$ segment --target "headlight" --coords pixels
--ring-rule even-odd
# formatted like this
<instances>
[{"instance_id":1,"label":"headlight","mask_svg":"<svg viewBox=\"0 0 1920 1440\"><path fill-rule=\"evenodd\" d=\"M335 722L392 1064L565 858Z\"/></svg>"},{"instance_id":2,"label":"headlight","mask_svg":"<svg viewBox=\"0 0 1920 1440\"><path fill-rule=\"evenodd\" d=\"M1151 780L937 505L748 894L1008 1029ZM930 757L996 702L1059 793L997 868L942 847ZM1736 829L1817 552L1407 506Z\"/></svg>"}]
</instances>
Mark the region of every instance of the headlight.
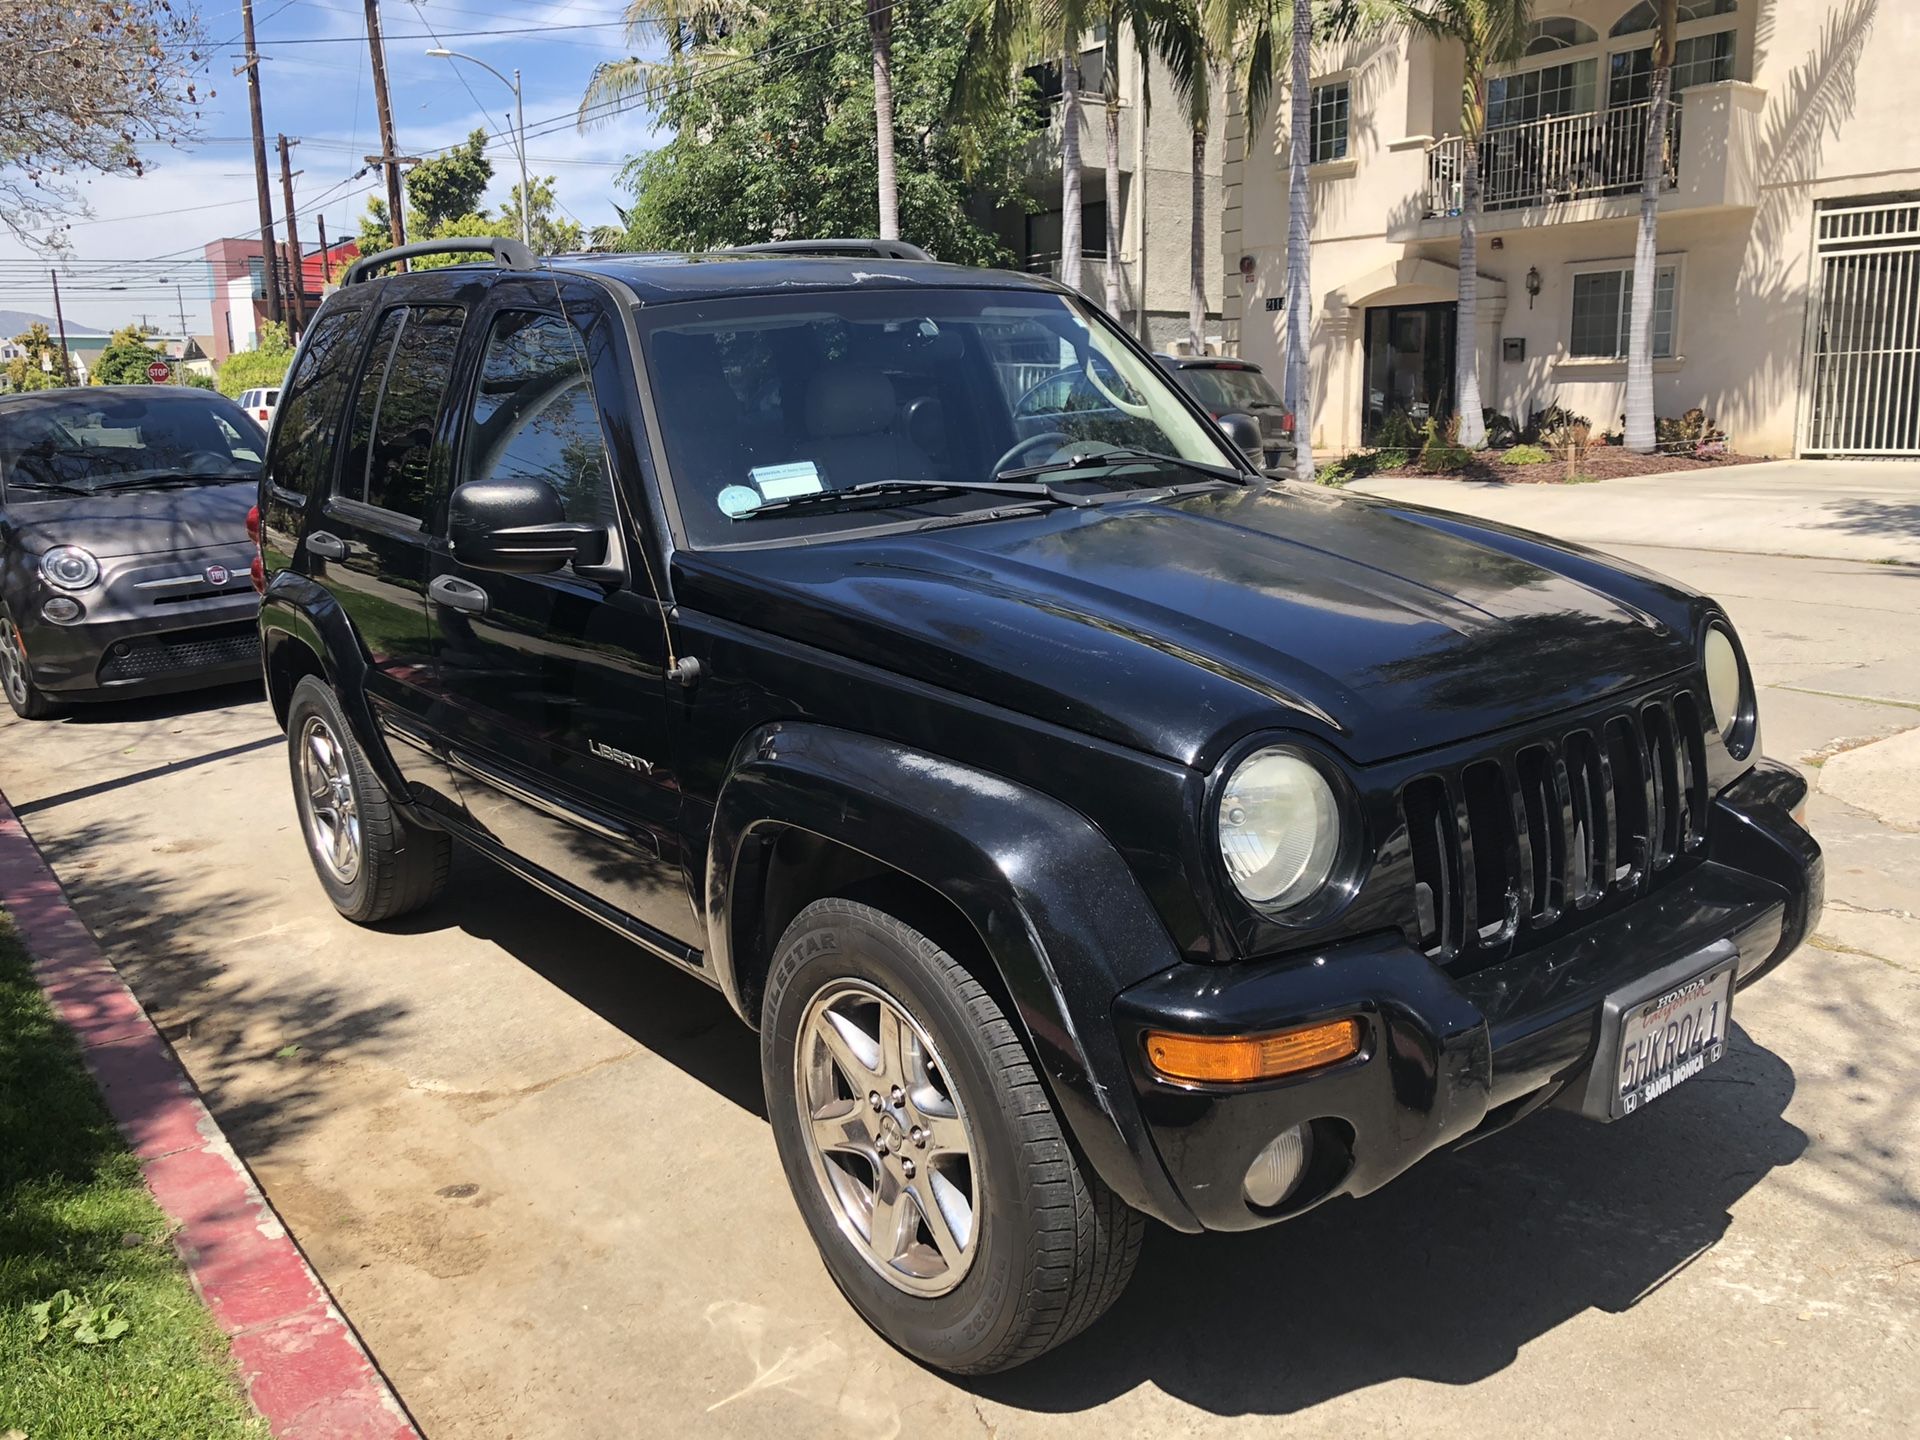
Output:
<instances>
[{"instance_id":1,"label":"headlight","mask_svg":"<svg viewBox=\"0 0 1920 1440\"><path fill-rule=\"evenodd\" d=\"M1313 896L1328 881L1341 848L1340 806L1332 785L1318 767L1296 751L1270 747L1256 752L1238 766L1221 793L1217 822L1220 851L1230 876L1244 898L1262 907L1287 908Z\"/></svg>"},{"instance_id":2,"label":"headlight","mask_svg":"<svg viewBox=\"0 0 1920 1440\"><path fill-rule=\"evenodd\" d=\"M1703 641L1702 658L1713 719L1729 751L1737 758L1743 758L1747 750L1750 710L1739 655L1731 636L1719 623L1708 627Z\"/></svg>"},{"instance_id":3,"label":"headlight","mask_svg":"<svg viewBox=\"0 0 1920 1440\"><path fill-rule=\"evenodd\" d=\"M100 567L95 557L85 550L75 546L57 546L45 552L40 561L40 573L47 582L62 589L79 590L87 588L97 582L100 576Z\"/></svg>"}]
</instances>

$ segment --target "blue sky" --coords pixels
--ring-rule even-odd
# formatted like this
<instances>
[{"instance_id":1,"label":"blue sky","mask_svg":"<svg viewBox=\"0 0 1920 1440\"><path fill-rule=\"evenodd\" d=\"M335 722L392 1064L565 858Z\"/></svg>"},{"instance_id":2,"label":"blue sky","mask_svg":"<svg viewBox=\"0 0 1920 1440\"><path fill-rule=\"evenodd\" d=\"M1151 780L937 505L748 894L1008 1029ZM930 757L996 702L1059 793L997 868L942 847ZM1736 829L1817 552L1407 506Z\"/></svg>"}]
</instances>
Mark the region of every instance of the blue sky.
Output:
<instances>
[{"instance_id":1,"label":"blue sky","mask_svg":"<svg viewBox=\"0 0 1920 1440\"><path fill-rule=\"evenodd\" d=\"M510 89L477 66L425 56L432 31L451 49L469 51L505 73L522 71L531 173L555 176L559 204L584 224L617 223L615 178L623 159L656 144L647 113L636 108L582 134L571 119L597 62L629 54L618 0L380 0L394 117L401 154L423 155L458 141L477 127L505 133L513 113ZM232 74L241 52L239 0L199 0L200 17L211 48L200 84L218 92L201 110L199 143L154 153L144 178L91 178L83 190L94 213L70 231L71 264L61 276L62 298L69 321L107 329L145 314L165 332L178 330L176 283L184 294L189 331L208 330L207 269L192 263L210 239L258 232L245 78ZM361 0L254 0L276 224L281 208L275 133L304 141L293 153L300 239L311 249L317 239L316 215L324 215L329 237L353 234L379 173L349 180L380 147ZM20 263L36 253L5 235L0 238L0 308L51 314L50 281ZM490 148L496 179L486 203L496 209L516 177L513 148L503 134Z\"/></svg>"}]
</instances>

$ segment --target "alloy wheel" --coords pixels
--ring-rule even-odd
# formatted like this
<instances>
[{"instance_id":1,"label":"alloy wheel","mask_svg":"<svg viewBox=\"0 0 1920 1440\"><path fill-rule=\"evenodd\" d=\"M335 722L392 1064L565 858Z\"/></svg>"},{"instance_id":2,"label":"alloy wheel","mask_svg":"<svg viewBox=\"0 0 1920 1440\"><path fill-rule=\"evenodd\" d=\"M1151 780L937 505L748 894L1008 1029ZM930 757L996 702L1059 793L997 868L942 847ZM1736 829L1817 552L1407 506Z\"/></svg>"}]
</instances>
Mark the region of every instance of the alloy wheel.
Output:
<instances>
[{"instance_id":1,"label":"alloy wheel","mask_svg":"<svg viewBox=\"0 0 1920 1440\"><path fill-rule=\"evenodd\" d=\"M23 707L28 703L29 677L20 635L11 616L0 615L0 685L6 696L14 705Z\"/></svg>"},{"instance_id":2,"label":"alloy wheel","mask_svg":"<svg viewBox=\"0 0 1920 1440\"><path fill-rule=\"evenodd\" d=\"M973 1133L929 1034L897 1001L866 981L847 979L827 984L810 1002L802 1018L795 1054L795 1090L802 1135L823 1197L844 1237L871 1267L894 1287L912 1295L930 1297L947 1293L962 1281L978 1249L981 1213Z\"/></svg>"},{"instance_id":3,"label":"alloy wheel","mask_svg":"<svg viewBox=\"0 0 1920 1440\"><path fill-rule=\"evenodd\" d=\"M338 883L352 885L362 866L361 824L350 766L344 749L324 717L309 716L302 727L298 743L305 804L307 836L311 851Z\"/></svg>"}]
</instances>

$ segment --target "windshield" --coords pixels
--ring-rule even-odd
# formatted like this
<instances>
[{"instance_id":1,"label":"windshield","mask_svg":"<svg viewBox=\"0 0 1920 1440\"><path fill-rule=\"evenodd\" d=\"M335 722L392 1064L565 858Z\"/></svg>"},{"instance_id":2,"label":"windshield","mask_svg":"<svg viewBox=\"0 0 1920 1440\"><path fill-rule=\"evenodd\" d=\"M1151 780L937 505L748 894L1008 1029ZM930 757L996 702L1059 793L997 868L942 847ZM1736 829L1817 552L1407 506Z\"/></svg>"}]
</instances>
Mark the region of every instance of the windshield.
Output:
<instances>
[{"instance_id":1,"label":"windshield","mask_svg":"<svg viewBox=\"0 0 1920 1440\"><path fill-rule=\"evenodd\" d=\"M65 494L193 485L257 479L265 442L257 425L234 403L221 396L159 392L140 394L141 387L112 387L33 398L8 406L0 423L0 466L9 496L30 499L33 493Z\"/></svg>"},{"instance_id":2,"label":"windshield","mask_svg":"<svg viewBox=\"0 0 1920 1440\"><path fill-rule=\"evenodd\" d=\"M1047 489L1102 496L1223 482L1177 462L1230 468L1233 454L1221 435L1184 405L1154 363L1140 357L1082 301L1050 292L900 288L684 303L642 311L646 356L681 519L692 544L710 546L812 535L914 520L949 523L1048 504ZM997 483L1017 469L1037 499Z\"/></svg>"},{"instance_id":3,"label":"windshield","mask_svg":"<svg viewBox=\"0 0 1920 1440\"><path fill-rule=\"evenodd\" d=\"M1262 372L1251 369L1209 366L1185 368L1178 373L1179 382L1206 408L1217 415L1237 411L1243 412L1282 406L1282 400Z\"/></svg>"}]
</instances>

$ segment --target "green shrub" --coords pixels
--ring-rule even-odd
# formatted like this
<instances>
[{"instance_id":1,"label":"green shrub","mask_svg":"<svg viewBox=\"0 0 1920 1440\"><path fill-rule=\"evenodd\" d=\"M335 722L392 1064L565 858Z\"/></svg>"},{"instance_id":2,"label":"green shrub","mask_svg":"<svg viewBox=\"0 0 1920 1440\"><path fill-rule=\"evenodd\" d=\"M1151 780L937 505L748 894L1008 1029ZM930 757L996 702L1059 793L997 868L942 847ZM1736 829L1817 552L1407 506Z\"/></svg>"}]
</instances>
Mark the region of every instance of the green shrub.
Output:
<instances>
[{"instance_id":1,"label":"green shrub","mask_svg":"<svg viewBox=\"0 0 1920 1440\"><path fill-rule=\"evenodd\" d=\"M1535 444L1515 444L1500 456L1502 463L1514 466L1530 466L1549 462L1553 458L1549 452Z\"/></svg>"},{"instance_id":2,"label":"green shrub","mask_svg":"<svg viewBox=\"0 0 1920 1440\"><path fill-rule=\"evenodd\" d=\"M1376 439L1376 447L1381 450L1407 452L1419 448L1423 439L1423 432L1404 411L1394 410L1383 417Z\"/></svg>"},{"instance_id":3,"label":"green shrub","mask_svg":"<svg viewBox=\"0 0 1920 1440\"><path fill-rule=\"evenodd\" d=\"M1727 436L1711 420L1700 407L1693 407L1679 417L1656 417L1655 428L1657 448L1666 453L1724 452Z\"/></svg>"},{"instance_id":4,"label":"green shrub","mask_svg":"<svg viewBox=\"0 0 1920 1440\"><path fill-rule=\"evenodd\" d=\"M1517 438L1523 443L1540 445L1550 450L1563 450L1572 438L1571 433L1576 426L1585 428L1591 434L1591 422L1588 417L1555 405L1531 413L1527 425Z\"/></svg>"},{"instance_id":5,"label":"green shrub","mask_svg":"<svg viewBox=\"0 0 1920 1440\"><path fill-rule=\"evenodd\" d=\"M1467 467L1473 460L1472 454L1458 444L1458 417L1449 417L1443 421L1438 417L1429 418L1418 463L1419 469L1431 473L1454 473Z\"/></svg>"},{"instance_id":6,"label":"green shrub","mask_svg":"<svg viewBox=\"0 0 1920 1440\"><path fill-rule=\"evenodd\" d=\"M1513 445L1518 437L1518 428L1511 417L1488 408L1483 410L1483 424L1488 446L1494 448L1504 448Z\"/></svg>"},{"instance_id":7,"label":"green shrub","mask_svg":"<svg viewBox=\"0 0 1920 1440\"><path fill-rule=\"evenodd\" d=\"M294 351L286 326L275 321L262 324L256 349L235 353L219 368L216 387L231 399L252 388L277 386L282 382L291 363Z\"/></svg>"}]
</instances>

